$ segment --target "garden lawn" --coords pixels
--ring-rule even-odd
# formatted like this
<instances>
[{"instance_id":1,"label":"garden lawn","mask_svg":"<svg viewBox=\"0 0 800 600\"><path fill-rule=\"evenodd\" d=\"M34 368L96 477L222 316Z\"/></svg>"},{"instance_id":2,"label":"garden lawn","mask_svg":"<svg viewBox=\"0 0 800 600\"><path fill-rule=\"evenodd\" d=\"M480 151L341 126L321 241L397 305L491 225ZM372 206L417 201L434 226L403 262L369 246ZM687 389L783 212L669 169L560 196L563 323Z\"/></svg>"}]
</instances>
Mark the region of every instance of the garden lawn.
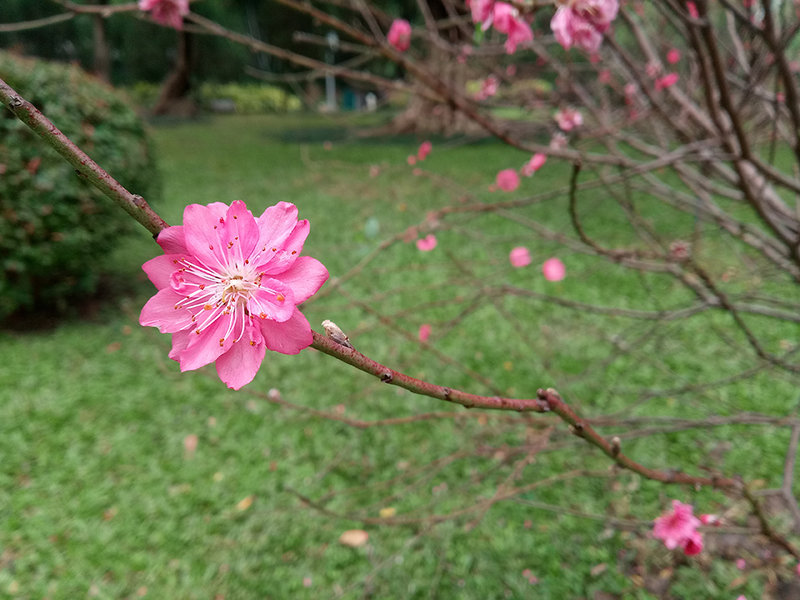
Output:
<instances>
[{"instance_id":1,"label":"garden lawn","mask_svg":"<svg viewBox=\"0 0 800 600\"><path fill-rule=\"evenodd\" d=\"M610 469L607 459L569 434L554 417L472 412L393 388L311 349L293 357L269 353L255 381L238 393L227 390L210 367L183 375L168 357L169 337L138 325L138 311L154 290L139 267L160 250L143 229L135 238L120 241L113 258L115 276L136 284L91 318L37 331L0 332L0 598L87 598L243 599L256 598L650 598L648 572L668 573L675 597L716 598L761 597L765 578L757 571L741 573L722 551L681 562L647 534L649 523L674 497L694 503L700 512L715 512L720 494L664 487ZM668 324L606 317L495 291L501 285L584 302L654 310L690 303L691 298L670 280L625 271L547 241L535 228L544 226L571 236L564 192L545 202L506 212L456 214L437 223L424 221L428 210L522 197L566 185L569 167L549 163L512 194L487 191L499 169L521 166L529 157L497 144L434 140L433 151L417 173L405 161L422 139L357 137L347 121L301 116L219 118L154 127L165 191L152 205L169 223L178 224L185 204L244 199L255 214L279 200L293 201L312 227L304 252L326 264L332 279L303 309L313 327L330 318L346 330L359 350L402 371L470 391L532 397L539 387L554 386L586 415L707 417L749 411L788 414L797 402L796 382L770 373L682 393L680 387L725 378L756 363L726 315L707 313ZM732 427L625 439L625 451L646 465L699 473L707 465L777 486L788 436L782 429ZM619 208L595 193L586 193L580 201L593 234L625 241ZM774 350L799 341L798 329L764 319L754 322ZM395 236L415 225L434 228L439 246L425 254ZM358 427L314 413L370 421L432 412L446 415L392 426ZM642 210L655 224L681 233L694 224L643 203ZM552 255L567 263L567 279L553 284L541 277L540 264ZM510 267L507 253L518 244L529 247L535 262L522 270ZM340 534L353 528L368 531L368 543L354 548L339 543ZM783 283L741 278L741 291ZM419 344L416 333L423 322L433 326L429 345ZM530 489L494 504L486 501L516 486ZM719 258L718 272L730 268L735 257ZM709 256L719 241L709 232ZM196 435L196 451L185 446Z\"/></svg>"}]
</instances>

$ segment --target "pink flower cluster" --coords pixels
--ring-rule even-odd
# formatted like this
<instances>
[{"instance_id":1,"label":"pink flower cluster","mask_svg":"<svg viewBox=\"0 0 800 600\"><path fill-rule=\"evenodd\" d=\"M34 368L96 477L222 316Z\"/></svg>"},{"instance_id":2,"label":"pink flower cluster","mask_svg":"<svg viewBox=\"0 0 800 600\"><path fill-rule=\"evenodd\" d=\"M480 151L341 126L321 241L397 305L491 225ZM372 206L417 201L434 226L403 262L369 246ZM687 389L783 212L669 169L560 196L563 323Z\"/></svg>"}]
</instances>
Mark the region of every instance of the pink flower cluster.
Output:
<instances>
[{"instance_id":1,"label":"pink flower cluster","mask_svg":"<svg viewBox=\"0 0 800 600\"><path fill-rule=\"evenodd\" d=\"M268 207L260 217L254 217L241 200L230 204L188 205L184 211L182 226L169 227L160 233L157 240L165 253L146 262L142 267L159 291L142 308L140 320L141 325L158 327L161 332L173 334L170 358L179 361L181 371L193 370L214 362L219 376L230 388L239 389L253 379L268 349L285 354L297 354L314 340L309 323L297 307L315 293L328 278L328 270L314 258L300 255L310 227L307 220L298 221L296 205L284 202Z\"/></svg>"},{"instance_id":2,"label":"pink flower cluster","mask_svg":"<svg viewBox=\"0 0 800 600\"><path fill-rule=\"evenodd\" d=\"M484 31L492 26L499 32L508 36L505 43L506 53L512 54L516 51L517 46L533 39L533 34L529 25L520 15L518 10L509 3L492 0L470 0L470 6L473 22L480 23Z\"/></svg>"},{"instance_id":3,"label":"pink flower cluster","mask_svg":"<svg viewBox=\"0 0 800 600\"><path fill-rule=\"evenodd\" d=\"M616 18L619 7L619 0L568 0L559 7L551 21L551 28L558 42L567 50L574 45L591 53L596 52L602 43L603 35L609 28L612 21Z\"/></svg>"},{"instance_id":4,"label":"pink flower cluster","mask_svg":"<svg viewBox=\"0 0 800 600\"><path fill-rule=\"evenodd\" d=\"M182 29L183 21L183 17L189 13L189 0L139 0L139 9L146 12L150 12L153 19L158 23L178 29Z\"/></svg>"},{"instance_id":5,"label":"pink flower cluster","mask_svg":"<svg viewBox=\"0 0 800 600\"><path fill-rule=\"evenodd\" d=\"M703 547L702 535L696 528L701 525L701 520L694 516L692 505L673 500L673 510L655 519L653 530L654 537L663 541L666 547L670 550L680 546L686 555L694 555L699 553Z\"/></svg>"},{"instance_id":6,"label":"pink flower cluster","mask_svg":"<svg viewBox=\"0 0 800 600\"><path fill-rule=\"evenodd\" d=\"M560 129L564 131L570 131L575 128L581 126L583 123L583 118L581 113L576 109L568 108L564 108L555 113L554 117Z\"/></svg>"}]
</instances>

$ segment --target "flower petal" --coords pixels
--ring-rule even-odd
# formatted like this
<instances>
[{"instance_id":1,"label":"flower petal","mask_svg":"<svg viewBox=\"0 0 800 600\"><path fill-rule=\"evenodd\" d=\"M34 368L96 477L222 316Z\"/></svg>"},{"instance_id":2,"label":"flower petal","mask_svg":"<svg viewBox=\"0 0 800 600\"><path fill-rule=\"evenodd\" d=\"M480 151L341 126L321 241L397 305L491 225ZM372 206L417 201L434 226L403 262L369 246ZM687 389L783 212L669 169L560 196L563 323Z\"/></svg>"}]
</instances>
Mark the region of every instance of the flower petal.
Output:
<instances>
[{"instance_id":1,"label":"flower petal","mask_svg":"<svg viewBox=\"0 0 800 600\"><path fill-rule=\"evenodd\" d=\"M170 277L174 271L180 268L177 262L179 256L168 254L156 256L156 257L144 263L142 267L150 280L159 290L170 286Z\"/></svg>"},{"instance_id":2,"label":"flower petal","mask_svg":"<svg viewBox=\"0 0 800 600\"><path fill-rule=\"evenodd\" d=\"M141 325L158 327L161 333L173 333L192 327L192 313L185 309L177 309L176 304L184 298L168 287L160 290L152 297L148 301L142 309L139 321Z\"/></svg>"},{"instance_id":3,"label":"flower petal","mask_svg":"<svg viewBox=\"0 0 800 600\"><path fill-rule=\"evenodd\" d=\"M176 332L172 335L172 347L168 355L170 359L178 361L181 353L185 350L188 345L192 331L188 329Z\"/></svg>"},{"instance_id":4,"label":"flower petal","mask_svg":"<svg viewBox=\"0 0 800 600\"><path fill-rule=\"evenodd\" d=\"M171 226L161 231L158 235L157 242L162 248L166 254L188 254L185 242L184 226Z\"/></svg>"},{"instance_id":5,"label":"flower petal","mask_svg":"<svg viewBox=\"0 0 800 600\"><path fill-rule=\"evenodd\" d=\"M228 260L232 263L244 264L245 260L249 260L258 243L259 231L256 221L252 214L241 199L233 202L226 213L224 225L222 229L222 240L226 252L229 256Z\"/></svg>"},{"instance_id":6,"label":"flower petal","mask_svg":"<svg viewBox=\"0 0 800 600\"><path fill-rule=\"evenodd\" d=\"M297 259L291 267L279 275L277 278L292 289L295 303L300 304L316 293L329 277L327 269L316 259L306 256L302 256Z\"/></svg>"},{"instance_id":7,"label":"flower petal","mask_svg":"<svg viewBox=\"0 0 800 600\"><path fill-rule=\"evenodd\" d=\"M259 260L260 267L264 272L273 275L282 273L292 266L299 256L310 230L310 223L306 220L300 220L296 224L290 234L283 242L281 246L277 247L267 248L266 260Z\"/></svg>"},{"instance_id":8,"label":"flower petal","mask_svg":"<svg viewBox=\"0 0 800 600\"><path fill-rule=\"evenodd\" d=\"M252 326L242 339L233 344L230 350L219 357L216 361L216 367L219 377L229 388L237 390L251 381L255 376L262 362L266 352L266 346L260 329Z\"/></svg>"},{"instance_id":9,"label":"flower petal","mask_svg":"<svg viewBox=\"0 0 800 600\"><path fill-rule=\"evenodd\" d=\"M286 202L279 202L275 205L267 208L261 216L257 220L260 232L259 246L264 247L268 250L272 247L280 248L293 231L297 223L298 208L293 204Z\"/></svg>"},{"instance_id":10,"label":"flower petal","mask_svg":"<svg viewBox=\"0 0 800 600\"><path fill-rule=\"evenodd\" d=\"M268 319L280 322L284 322L291 318L296 303L294 293L290 286L276 279L262 278L260 284L260 288L252 292L250 298L247 303L247 307L250 314L261 319Z\"/></svg>"},{"instance_id":11,"label":"flower petal","mask_svg":"<svg viewBox=\"0 0 800 600\"><path fill-rule=\"evenodd\" d=\"M313 339L310 326L306 318L296 307L293 314L289 320L280 323L268 320L260 321L261 330L263 334L267 348L284 354L297 354L312 343Z\"/></svg>"},{"instance_id":12,"label":"flower petal","mask_svg":"<svg viewBox=\"0 0 800 600\"><path fill-rule=\"evenodd\" d=\"M191 333L187 347L179 354L180 367L181 371L194 370L215 361L220 355L228 351L233 344L233 336L225 334L236 324L232 322L235 316L231 315L222 315L217 318L205 328L198 327Z\"/></svg>"},{"instance_id":13,"label":"flower petal","mask_svg":"<svg viewBox=\"0 0 800 600\"><path fill-rule=\"evenodd\" d=\"M226 258L221 234L222 230L220 226L224 224L224 218L228 207L222 203L213 203L207 206L192 204L185 208L183 217L185 240L189 254L196 257L207 266L216 267L226 264Z\"/></svg>"}]
</instances>

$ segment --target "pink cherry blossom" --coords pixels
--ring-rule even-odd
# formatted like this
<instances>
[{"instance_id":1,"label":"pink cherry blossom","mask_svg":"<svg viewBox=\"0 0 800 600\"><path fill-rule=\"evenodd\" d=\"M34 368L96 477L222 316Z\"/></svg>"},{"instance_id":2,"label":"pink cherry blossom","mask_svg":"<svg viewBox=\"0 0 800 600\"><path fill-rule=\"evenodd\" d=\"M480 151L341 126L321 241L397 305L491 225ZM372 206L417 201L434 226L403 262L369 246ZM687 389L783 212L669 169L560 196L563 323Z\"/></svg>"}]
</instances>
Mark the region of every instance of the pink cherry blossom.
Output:
<instances>
[{"instance_id":1,"label":"pink cherry blossom","mask_svg":"<svg viewBox=\"0 0 800 600\"><path fill-rule=\"evenodd\" d=\"M419 329L418 334L418 339L422 342L427 342L430 336L432 328L430 324L422 324Z\"/></svg>"},{"instance_id":2,"label":"pink cherry blossom","mask_svg":"<svg viewBox=\"0 0 800 600\"><path fill-rule=\"evenodd\" d=\"M718 515L714 514L702 514L698 516L700 520L703 525L709 525L718 526L722 524L722 520Z\"/></svg>"},{"instance_id":3,"label":"pink cherry blossom","mask_svg":"<svg viewBox=\"0 0 800 600\"><path fill-rule=\"evenodd\" d=\"M432 149L432 143L429 141L423 141L418 150L417 157L420 161L425 160L431 151Z\"/></svg>"},{"instance_id":4,"label":"pink cherry blossom","mask_svg":"<svg viewBox=\"0 0 800 600\"><path fill-rule=\"evenodd\" d=\"M674 85L678 81L679 77L678 73L673 72L667 74L660 78L655 81L655 89L660 90L668 88Z\"/></svg>"},{"instance_id":5,"label":"pink cherry blossom","mask_svg":"<svg viewBox=\"0 0 800 600\"><path fill-rule=\"evenodd\" d=\"M668 549L673 549L679 546L684 547L687 542L691 540L691 550L695 550L697 545L696 528L701 524L700 520L693 516L693 507L689 504L685 504L673 499L673 510L655 519L654 523L653 534L656 538L662 540ZM699 543L702 549L702 539Z\"/></svg>"},{"instance_id":6,"label":"pink cherry blossom","mask_svg":"<svg viewBox=\"0 0 800 600\"><path fill-rule=\"evenodd\" d=\"M699 19L699 12L696 5L694 1L687 1L686 4L687 10L690 16L695 19Z\"/></svg>"},{"instance_id":7,"label":"pink cherry blossom","mask_svg":"<svg viewBox=\"0 0 800 600\"><path fill-rule=\"evenodd\" d=\"M433 250L437 245L437 241L436 237L432 234L428 234L426 237L418 239L416 243L417 248L421 251L426 252Z\"/></svg>"},{"instance_id":8,"label":"pink cherry blossom","mask_svg":"<svg viewBox=\"0 0 800 600\"><path fill-rule=\"evenodd\" d=\"M547 159L546 155L542 153L535 153L527 163L523 166L521 170L522 174L526 176L530 176L541 168L545 163Z\"/></svg>"},{"instance_id":9,"label":"pink cherry blossom","mask_svg":"<svg viewBox=\"0 0 800 600\"><path fill-rule=\"evenodd\" d=\"M326 268L314 258L300 255L310 227L307 220L298 221L296 206L284 201L267 208L260 217L254 217L241 200L229 205L217 202L205 206L194 204L185 207L182 226L169 227L160 233L157 240L165 253L146 262L142 267L158 290L140 312L140 325L158 327L162 333L173 333L170 358L179 361L181 371L193 370L214 362L220 377L230 388L239 389L253 379L268 349L285 354L297 354L312 343L311 327L297 306L313 295L329 277Z\"/></svg>"},{"instance_id":10,"label":"pink cherry blossom","mask_svg":"<svg viewBox=\"0 0 800 600\"><path fill-rule=\"evenodd\" d=\"M592 53L596 53L602 42L603 35L608 29L612 21L616 18L619 6L618 0L571 0L558 8L551 21L551 28L559 44L567 50L574 45Z\"/></svg>"},{"instance_id":11,"label":"pink cherry blossom","mask_svg":"<svg viewBox=\"0 0 800 600\"><path fill-rule=\"evenodd\" d=\"M740 570L744 570L746 567L746 561L744 558L740 558L735 561L736 568Z\"/></svg>"},{"instance_id":12,"label":"pink cherry blossom","mask_svg":"<svg viewBox=\"0 0 800 600\"><path fill-rule=\"evenodd\" d=\"M495 0L470 0L469 5L473 22L481 24L484 31L491 26Z\"/></svg>"},{"instance_id":13,"label":"pink cherry blossom","mask_svg":"<svg viewBox=\"0 0 800 600\"><path fill-rule=\"evenodd\" d=\"M668 51L666 55L666 59L669 64L676 64L681 59L681 54L679 50L675 48L673 48Z\"/></svg>"},{"instance_id":14,"label":"pink cherry blossom","mask_svg":"<svg viewBox=\"0 0 800 600\"><path fill-rule=\"evenodd\" d=\"M499 81L497 77L493 75L489 75L483 81L481 85L481 90L476 95L476 100L484 100L496 94L498 89Z\"/></svg>"},{"instance_id":15,"label":"pink cherry blossom","mask_svg":"<svg viewBox=\"0 0 800 600\"><path fill-rule=\"evenodd\" d=\"M565 264L559 259L554 257L547 260L543 263L542 270L544 276L548 281L555 282L562 281L565 277L566 273Z\"/></svg>"},{"instance_id":16,"label":"pink cherry blossom","mask_svg":"<svg viewBox=\"0 0 800 600\"><path fill-rule=\"evenodd\" d=\"M549 145L550 149L557 150L562 149L566 147L568 142L567 137L561 132L555 132L551 138Z\"/></svg>"},{"instance_id":17,"label":"pink cherry blossom","mask_svg":"<svg viewBox=\"0 0 800 600\"><path fill-rule=\"evenodd\" d=\"M703 543L702 534L698 531L695 530L686 538L682 541L681 546L685 555L690 556L698 554L703 550Z\"/></svg>"},{"instance_id":18,"label":"pink cherry blossom","mask_svg":"<svg viewBox=\"0 0 800 600\"><path fill-rule=\"evenodd\" d=\"M387 42L400 52L405 52L410 46L412 28L407 20L403 19L396 19L393 22L387 35Z\"/></svg>"},{"instance_id":19,"label":"pink cherry blossom","mask_svg":"<svg viewBox=\"0 0 800 600\"><path fill-rule=\"evenodd\" d=\"M505 169L498 172L496 179L496 184L499 189L507 192L511 192L517 189L520 183L519 175L517 173L515 169Z\"/></svg>"},{"instance_id":20,"label":"pink cherry blossom","mask_svg":"<svg viewBox=\"0 0 800 600\"><path fill-rule=\"evenodd\" d=\"M505 43L506 53L513 54L516 50L517 46L533 39L533 34L531 28L520 16L518 10L508 3L502 2L496 2L494 5L493 16L493 26L498 32L508 35L507 39Z\"/></svg>"},{"instance_id":21,"label":"pink cherry blossom","mask_svg":"<svg viewBox=\"0 0 800 600\"><path fill-rule=\"evenodd\" d=\"M183 21L183 17L189 13L189 0L139 0L138 6L141 11L150 12L153 19L158 23L178 29L182 29Z\"/></svg>"},{"instance_id":22,"label":"pink cherry blossom","mask_svg":"<svg viewBox=\"0 0 800 600\"><path fill-rule=\"evenodd\" d=\"M532 260L529 250L525 247L521 246L512 249L509 255L509 260L512 266L516 268L524 267L530 264Z\"/></svg>"},{"instance_id":23,"label":"pink cherry blossom","mask_svg":"<svg viewBox=\"0 0 800 600\"><path fill-rule=\"evenodd\" d=\"M578 110L569 108L564 108L555 113L554 117L560 129L564 131L569 131L583 124L583 118L581 114Z\"/></svg>"}]
</instances>

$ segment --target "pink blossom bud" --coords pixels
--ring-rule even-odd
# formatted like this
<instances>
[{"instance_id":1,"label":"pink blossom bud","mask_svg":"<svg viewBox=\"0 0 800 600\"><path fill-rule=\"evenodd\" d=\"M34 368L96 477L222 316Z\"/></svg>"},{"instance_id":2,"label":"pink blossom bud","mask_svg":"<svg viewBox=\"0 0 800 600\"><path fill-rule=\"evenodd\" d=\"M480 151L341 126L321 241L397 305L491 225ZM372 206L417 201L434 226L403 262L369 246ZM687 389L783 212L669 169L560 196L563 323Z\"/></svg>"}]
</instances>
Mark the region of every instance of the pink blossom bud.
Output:
<instances>
[{"instance_id":1,"label":"pink blossom bud","mask_svg":"<svg viewBox=\"0 0 800 600\"><path fill-rule=\"evenodd\" d=\"M410 46L411 34L412 30L409 22L404 19L396 19L393 22L387 35L387 42L400 52L405 52Z\"/></svg>"}]
</instances>

